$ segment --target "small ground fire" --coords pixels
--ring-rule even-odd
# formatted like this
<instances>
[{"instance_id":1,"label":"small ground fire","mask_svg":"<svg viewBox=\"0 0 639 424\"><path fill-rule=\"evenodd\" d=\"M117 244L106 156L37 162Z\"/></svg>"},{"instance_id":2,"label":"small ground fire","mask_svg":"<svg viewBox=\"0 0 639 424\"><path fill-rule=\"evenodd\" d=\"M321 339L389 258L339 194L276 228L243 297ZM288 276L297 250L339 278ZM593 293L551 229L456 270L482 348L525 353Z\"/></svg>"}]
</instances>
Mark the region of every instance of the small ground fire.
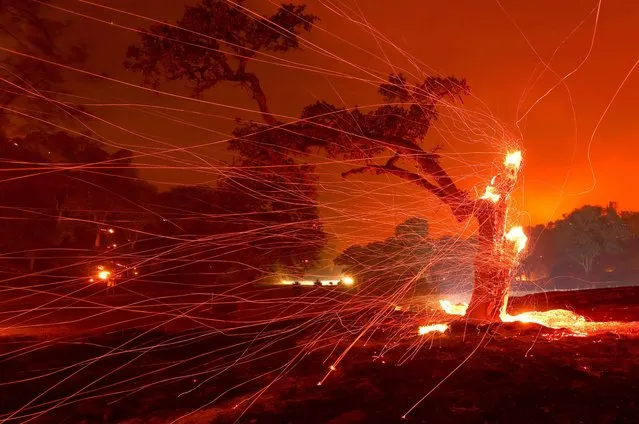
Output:
<instances>
[{"instance_id":1,"label":"small ground fire","mask_svg":"<svg viewBox=\"0 0 639 424\"><path fill-rule=\"evenodd\" d=\"M297 0L280 2L241 0L0 0L0 423L188 423L454 423L639 422L639 197L635 191L638 123L633 85L638 83L639 3L594 0L534 1Z\"/></svg>"}]
</instances>

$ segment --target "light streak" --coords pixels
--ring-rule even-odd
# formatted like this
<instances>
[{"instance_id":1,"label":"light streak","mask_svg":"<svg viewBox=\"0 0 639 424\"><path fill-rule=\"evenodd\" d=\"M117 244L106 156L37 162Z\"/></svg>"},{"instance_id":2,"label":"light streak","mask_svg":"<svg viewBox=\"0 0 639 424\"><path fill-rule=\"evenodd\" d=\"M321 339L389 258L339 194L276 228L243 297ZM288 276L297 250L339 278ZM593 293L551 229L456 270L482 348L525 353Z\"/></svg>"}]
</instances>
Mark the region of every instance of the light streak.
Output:
<instances>
[{"instance_id":1,"label":"light streak","mask_svg":"<svg viewBox=\"0 0 639 424\"><path fill-rule=\"evenodd\" d=\"M38 185L54 181L83 182L98 202L59 202L73 189L49 200L57 207L1 206L32 223L55 223L56 231L67 225L91 241L86 251L54 247L24 246L3 252L3 259L22 261L31 254L37 266L18 277L3 277L1 296L17 308L2 316L2 334L56 335L44 342L7 353L9 359L37 353L83 333L122 334L116 345L90 346L84 340L76 345L87 357L70 356L63 367L11 378L47 382L33 399L0 418L21 421L40 419L66 405L84 400L130 396L171 383L189 383L184 396L210 382L229 384L223 395L249 384L265 384L253 396L233 404L251 404L306 356L328 352L318 369L348 373L348 353L382 331L385 335L383 351L407 348L418 335L449 332L449 325L425 313L418 296L434 296L433 280L444 281L460 291L471 279L476 250L473 225L443 216L437 199L389 175L377 175L362 179L340 179L339 174L361 163L361 157L339 157L278 144L281 140L251 146L296 158L282 163L243 164L223 148L232 140L235 120L258 117L257 107L242 107L223 101L216 102L135 84L134 77L120 78L120 68L90 71L63 61L3 44L5 54L100 80L95 93L36 88L4 77L0 82L25 100L54 109L55 113L3 104L2 112L94 143L108 153L128 147L135 169L107 156L78 163L52 148L54 158L45 163L9 159L2 183L37 181ZM319 66L244 47L238 53L232 45L219 49L203 45L221 40L172 23L169 28L195 36L199 41L180 45L245 59L304 76L317 76L348 85L355 97L384 81L389 68L417 81L434 72L363 20L354 19L347 7L336 13L375 38L379 48L395 50L408 64L395 63L314 23L314 28L368 56L372 62L360 63L302 34L298 40L311 53L329 60ZM444 97L433 103L439 113L430 130L446 141L445 150L438 153L460 181L487 181L494 170L483 165L506 153L503 166L510 179L520 171L523 157L513 138L491 114L470 109ZM278 263L261 269L260 260L275 250L283 261L314 245L308 231L318 224L301 213L309 204L321 209L321 222L330 239L324 253L333 257L352 246L369 246L354 272L318 281L321 286L354 286L346 290L289 290L296 280ZM358 98L359 108L344 103L344 111L326 111L320 118L346 120L350 126L331 134L331 147L339 146L338 140L360 136L371 144L370 163L385 163L394 158L384 137L368 137L352 118L390 105ZM42 2L53 13L69 13L76 19L110 25L113 31L148 33L114 20L113 15L163 25L153 17L81 0L91 8L85 13ZM519 321L589 331L593 324L562 310L500 316L503 322ZM232 202L221 204L226 191L192 191L161 204L185 179L216 188L226 177L241 180ZM97 259L119 267L99 270L91 281L102 280L115 287L114 272L121 292L112 298L104 295L102 284L86 285L86 271ZM413 217L428 217L428 234L405 238L393 236L397 225ZM502 187L503 177L493 177L480 198L501 206L511 193ZM271 115L283 121L277 128L286 136L295 136L295 126L312 122L296 113ZM502 235L521 254L527 240L521 226ZM414 90L392 106L423 108L420 90ZM449 314L464 316L468 305L440 299L440 306ZM144 193L151 201L125 190L151 183L156 186ZM30 280L61 275L68 279L47 286ZM239 369L259 370L237 382L228 376ZM84 382L65 392L66 372ZM257 13L238 4L237 11L252 19ZM270 128L257 124L253 135L269 135ZM165 360L146 364L143 360L170 352ZM518 222L517 211L511 208L507 223ZM306 179L303 161L315 166ZM279 102L278 91L267 92L270 101ZM316 280L299 280L301 286L316 286ZM282 39L292 35L280 26L278 30ZM56 119L59 114L72 119L70 124ZM406 124L412 120L400 115L394 118ZM506 253L506 242L495 251ZM189 350L198 342L206 348ZM11 143L17 149L30 143ZM266 177L285 175L284 181ZM139 331L132 336L121 328ZM304 89L317 88L313 80ZM234 208L241 203L257 207ZM121 56L110 60L120 65Z\"/></svg>"}]
</instances>

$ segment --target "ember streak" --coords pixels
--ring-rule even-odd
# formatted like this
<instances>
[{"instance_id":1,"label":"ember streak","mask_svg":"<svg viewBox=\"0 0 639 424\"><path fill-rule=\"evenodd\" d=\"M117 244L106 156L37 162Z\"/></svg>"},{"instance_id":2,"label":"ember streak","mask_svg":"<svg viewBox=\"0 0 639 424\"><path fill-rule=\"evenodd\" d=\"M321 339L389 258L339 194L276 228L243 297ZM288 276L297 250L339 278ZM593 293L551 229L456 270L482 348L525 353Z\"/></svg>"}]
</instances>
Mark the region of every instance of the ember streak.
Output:
<instances>
[{"instance_id":1,"label":"ember streak","mask_svg":"<svg viewBox=\"0 0 639 424\"><path fill-rule=\"evenodd\" d=\"M639 6L605 4L599 0L528 6L523 2L432 2L332 1L256 2L249 0L130 1L66 0L0 0L0 401L0 423L281 422L455 422L639 422L634 395L638 379L639 297L638 289L639 203L623 182L632 180L638 143L619 148L617 131L630 140L635 107L626 101L638 63L631 48Z\"/></svg>"}]
</instances>

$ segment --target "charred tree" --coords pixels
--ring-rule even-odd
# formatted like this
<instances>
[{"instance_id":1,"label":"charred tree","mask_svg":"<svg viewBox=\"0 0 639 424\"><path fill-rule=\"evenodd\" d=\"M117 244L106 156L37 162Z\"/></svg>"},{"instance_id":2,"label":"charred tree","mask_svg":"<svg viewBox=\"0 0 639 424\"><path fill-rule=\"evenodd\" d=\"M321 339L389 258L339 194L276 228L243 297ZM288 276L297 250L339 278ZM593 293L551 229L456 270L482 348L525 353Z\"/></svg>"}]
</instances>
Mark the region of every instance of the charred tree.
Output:
<instances>
[{"instance_id":1,"label":"charred tree","mask_svg":"<svg viewBox=\"0 0 639 424\"><path fill-rule=\"evenodd\" d=\"M495 320L504 304L509 286L512 256L506 247L505 228L508 198L517 178L521 157L505 161L503 172L494 178L483 196L478 198L459 188L443 167L436 150L421 147L432 122L438 117L438 108L458 102L471 91L465 80L452 77L429 76L421 83L409 83L403 75L392 74L388 81L380 84L379 91L385 103L365 112L358 108L339 108L321 101L304 108L298 121L279 121L268 106L268 98L257 76L249 71L250 61L258 55L283 52L300 47L301 32L311 30L317 17L305 12L305 5L284 5L270 17L251 17L239 10L241 1L234 6L219 0L204 0L200 5L188 8L179 25L155 25L143 36L141 45L131 47L128 53L126 66L143 74L145 82L156 85L161 79L191 81L195 96L222 82L238 83L250 93L263 122L244 122L236 131L229 148L239 154L243 165L269 167L285 174L287 169L303 166L311 172L313 167L296 161L313 151L323 150L328 157L360 160L364 165L343 173L344 177L360 173L389 174L416 184L448 206L458 221L476 219L478 223L479 249L475 263L475 281L469 317L483 320ZM389 158L380 164L378 157Z\"/></svg>"}]
</instances>

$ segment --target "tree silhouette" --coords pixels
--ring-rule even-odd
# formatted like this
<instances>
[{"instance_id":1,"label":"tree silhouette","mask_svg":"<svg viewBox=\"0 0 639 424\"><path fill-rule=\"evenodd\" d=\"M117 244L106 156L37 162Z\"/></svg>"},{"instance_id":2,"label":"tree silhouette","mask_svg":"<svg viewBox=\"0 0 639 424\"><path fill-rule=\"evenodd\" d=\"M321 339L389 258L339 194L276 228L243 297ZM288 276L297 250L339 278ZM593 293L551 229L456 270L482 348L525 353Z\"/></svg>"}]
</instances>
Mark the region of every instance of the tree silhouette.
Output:
<instances>
[{"instance_id":1,"label":"tree silhouette","mask_svg":"<svg viewBox=\"0 0 639 424\"><path fill-rule=\"evenodd\" d=\"M42 62L7 52L0 52L0 127L0 131L7 132L8 125L13 132L12 136L23 133L21 126L26 120L31 131L35 125L48 130L49 126L43 125L36 119L25 118L21 111L36 118L47 120L52 115L59 117L71 117L73 110L58 102L50 101L52 90L62 91L63 76L60 69ZM36 2L19 0L0 0L0 39L4 47L13 48L19 52L59 63L69 64L83 61L85 56L83 46L76 46L57 42L67 24L43 17L41 5Z\"/></svg>"},{"instance_id":2,"label":"tree silhouette","mask_svg":"<svg viewBox=\"0 0 639 424\"><path fill-rule=\"evenodd\" d=\"M2 164L0 191L0 204L2 208L2 225L6 235L16 232L21 235L11 238L4 238L3 251L21 251L31 256L31 268L38 249L57 247L68 247L90 250L101 247L100 238L105 225L115 225L120 228L133 230L137 222L141 221L150 212L142 206L155 195L155 189L149 184L139 179L136 171L132 166L130 152L121 150L111 154L104 150L96 143L83 137L71 136L65 133L33 132L23 137L0 137L0 160Z\"/></svg>"},{"instance_id":3,"label":"tree silhouette","mask_svg":"<svg viewBox=\"0 0 639 424\"><path fill-rule=\"evenodd\" d=\"M512 260L503 252L505 219L508 197L516 182L518 167L505 167L504 172L496 177L491 187L500 197L477 199L458 187L441 164L437 149L425 147L423 143L431 123L438 115L437 108L444 102L459 102L470 90L465 80L452 77L428 77L420 83L409 83L403 75L392 75L378 89L385 103L372 111L363 111L358 108L345 109L320 101L303 109L299 121L282 123L271 115L266 96L256 76L246 77L247 62L257 53L265 50L284 51L298 47L300 31L311 29L315 16L305 14L305 6L284 5L270 18L248 16L245 10L221 1L207 0L188 9L177 26L163 25L153 26L140 45L129 49L127 67L142 72L147 83L156 84L161 76L171 80L183 79L192 81L196 95L222 81L238 82L251 93L264 119L264 123L250 122L238 127L229 147L241 155L244 165L263 164L282 166L294 164L294 158L321 148L329 157L361 160L362 165L344 173L344 177L362 173L389 174L416 184L448 206L455 217L461 221L476 218L479 225L474 291L468 311L470 317L485 320L495 320L505 300L509 285ZM231 56L238 63L235 69L228 65ZM377 159L386 156L383 163Z\"/></svg>"},{"instance_id":4,"label":"tree silhouette","mask_svg":"<svg viewBox=\"0 0 639 424\"><path fill-rule=\"evenodd\" d=\"M628 230L616 210L610 206L606 208L588 205L577 209L564 217L556 226L556 231L559 251L563 253L568 260L580 266L587 278L591 278L595 261L604 253L616 253L622 251L623 243L629 236Z\"/></svg>"},{"instance_id":5,"label":"tree silhouette","mask_svg":"<svg viewBox=\"0 0 639 424\"><path fill-rule=\"evenodd\" d=\"M522 272L527 278L527 280L535 280L548 277L552 274L554 266L557 264L558 258L555 227L554 222L547 225L538 225L528 229L529 245L526 256L522 258L521 264Z\"/></svg>"},{"instance_id":6,"label":"tree silhouette","mask_svg":"<svg viewBox=\"0 0 639 424\"><path fill-rule=\"evenodd\" d=\"M293 272L314 264L325 243L325 236L315 207L306 204L296 207L289 203L270 197L268 190L260 190L259 186L249 189L253 182L238 178L228 178L214 186L179 186L159 195L154 209L160 212L162 219L156 221L153 227L147 228L149 233L162 235L164 240L159 246L155 237L142 244L145 250L161 251L160 259L172 273L210 275L223 281L223 274L231 275L238 280L247 281L268 276L277 268L282 271Z\"/></svg>"},{"instance_id":7,"label":"tree silhouette","mask_svg":"<svg viewBox=\"0 0 639 424\"><path fill-rule=\"evenodd\" d=\"M433 251L433 243L428 237L428 222L421 218L410 218L396 227L395 236L382 241L370 243L363 246L355 245L348 248L335 259L335 264L344 267L344 273L358 277L358 285L361 289L387 295L393 293L399 288L407 289L412 287L417 291L431 292L433 288L432 274L429 269Z\"/></svg>"},{"instance_id":8,"label":"tree silhouette","mask_svg":"<svg viewBox=\"0 0 639 424\"><path fill-rule=\"evenodd\" d=\"M243 7L243 0L234 4L218 0L204 0L200 5L187 7L183 17L175 26L162 24L151 26L147 35L143 35L141 46L131 46L127 52L126 69L143 73L145 83L155 86L162 80L187 80L191 83L193 92L196 96L222 82L234 82L245 88L256 102L265 121L270 124L276 123L268 107L266 96L256 75L247 70L248 61L265 52L282 52L299 48L298 35L303 31L309 31L318 17L305 13L306 5L283 4L271 17L252 17Z\"/></svg>"}]
</instances>

